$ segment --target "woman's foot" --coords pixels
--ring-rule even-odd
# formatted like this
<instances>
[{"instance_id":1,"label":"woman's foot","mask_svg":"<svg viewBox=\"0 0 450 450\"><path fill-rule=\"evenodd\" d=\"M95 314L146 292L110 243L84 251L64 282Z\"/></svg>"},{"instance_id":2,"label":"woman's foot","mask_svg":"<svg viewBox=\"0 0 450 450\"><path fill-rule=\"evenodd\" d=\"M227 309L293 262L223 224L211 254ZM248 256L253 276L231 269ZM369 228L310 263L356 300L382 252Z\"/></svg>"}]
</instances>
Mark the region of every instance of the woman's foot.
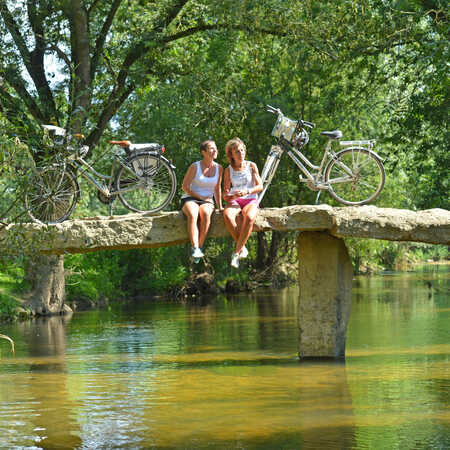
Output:
<instances>
[{"instance_id":1,"label":"woman's foot","mask_svg":"<svg viewBox=\"0 0 450 450\"><path fill-rule=\"evenodd\" d=\"M239 258L247 258L249 253L247 248L244 246L243 246L239 254Z\"/></svg>"},{"instance_id":2,"label":"woman's foot","mask_svg":"<svg viewBox=\"0 0 450 450\"><path fill-rule=\"evenodd\" d=\"M231 266L235 268L239 268L239 254L235 253L234 253L231 260Z\"/></svg>"},{"instance_id":3,"label":"woman's foot","mask_svg":"<svg viewBox=\"0 0 450 450\"><path fill-rule=\"evenodd\" d=\"M193 247L191 251L191 257L195 259L202 258L204 257L204 253L202 251L199 247Z\"/></svg>"}]
</instances>

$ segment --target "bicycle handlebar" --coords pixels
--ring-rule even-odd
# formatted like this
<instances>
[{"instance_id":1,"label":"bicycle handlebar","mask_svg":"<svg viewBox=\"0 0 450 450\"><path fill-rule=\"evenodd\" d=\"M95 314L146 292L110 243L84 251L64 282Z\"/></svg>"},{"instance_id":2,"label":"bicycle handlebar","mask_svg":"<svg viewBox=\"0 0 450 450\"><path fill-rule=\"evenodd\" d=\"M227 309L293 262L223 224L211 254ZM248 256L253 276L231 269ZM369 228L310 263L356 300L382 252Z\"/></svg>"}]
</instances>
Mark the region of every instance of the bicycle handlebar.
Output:
<instances>
[{"instance_id":1,"label":"bicycle handlebar","mask_svg":"<svg viewBox=\"0 0 450 450\"><path fill-rule=\"evenodd\" d=\"M311 128L314 128L315 127L315 123L314 123L300 119L301 124L307 126Z\"/></svg>"},{"instance_id":2,"label":"bicycle handlebar","mask_svg":"<svg viewBox=\"0 0 450 450\"><path fill-rule=\"evenodd\" d=\"M282 111L278 108L275 108L270 105L266 105L266 110L271 113L281 115L283 115ZM302 126L306 126L312 129L313 128L315 127L315 123L310 122L302 119L299 119L298 121Z\"/></svg>"},{"instance_id":3,"label":"bicycle handlebar","mask_svg":"<svg viewBox=\"0 0 450 450\"><path fill-rule=\"evenodd\" d=\"M276 114L274 113L278 114L282 114L280 109L275 108L270 105L266 105L266 110L271 113Z\"/></svg>"}]
</instances>

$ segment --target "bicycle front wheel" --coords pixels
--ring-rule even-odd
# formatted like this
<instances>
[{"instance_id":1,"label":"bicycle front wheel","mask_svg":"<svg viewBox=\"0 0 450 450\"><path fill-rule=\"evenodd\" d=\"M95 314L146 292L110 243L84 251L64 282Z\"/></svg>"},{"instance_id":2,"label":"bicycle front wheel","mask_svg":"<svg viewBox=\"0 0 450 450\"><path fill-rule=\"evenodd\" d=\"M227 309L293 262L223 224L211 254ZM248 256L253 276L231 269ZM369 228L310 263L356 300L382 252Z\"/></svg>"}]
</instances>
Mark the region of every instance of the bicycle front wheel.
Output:
<instances>
[{"instance_id":1,"label":"bicycle front wheel","mask_svg":"<svg viewBox=\"0 0 450 450\"><path fill-rule=\"evenodd\" d=\"M336 158L330 161L325 169L325 180L329 186L329 192L331 196L339 202L348 205L364 205L376 199L385 185L385 171L382 162L375 154L364 148L354 148L344 149L336 155Z\"/></svg>"},{"instance_id":2,"label":"bicycle front wheel","mask_svg":"<svg viewBox=\"0 0 450 450\"><path fill-rule=\"evenodd\" d=\"M60 167L52 167L50 166L35 174L31 179L25 194L25 204L28 214L33 221L49 224L59 223L69 218L74 209L79 197L79 187L76 178L72 172Z\"/></svg>"},{"instance_id":3,"label":"bicycle front wheel","mask_svg":"<svg viewBox=\"0 0 450 450\"><path fill-rule=\"evenodd\" d=\"M174 171L167 161L154 154L141 153L131 158L126 166L122 166L118 173L116 181L116 188L120 199L125 206L129 209L136 212L148 212L153 213L161 210L167 206L173 198L176 190L176 176Z\"/></svg>"}]
</instances>

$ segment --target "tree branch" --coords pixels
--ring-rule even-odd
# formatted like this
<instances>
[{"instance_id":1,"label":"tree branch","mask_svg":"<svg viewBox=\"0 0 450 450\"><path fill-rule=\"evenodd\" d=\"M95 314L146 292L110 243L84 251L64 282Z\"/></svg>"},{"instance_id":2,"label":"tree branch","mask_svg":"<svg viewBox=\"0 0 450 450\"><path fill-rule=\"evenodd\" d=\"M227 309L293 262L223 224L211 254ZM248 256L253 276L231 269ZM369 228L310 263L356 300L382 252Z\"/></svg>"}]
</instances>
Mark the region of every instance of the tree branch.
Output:
<instances>
[{"instance_id":1,"label":"tree branch","mask_svg":"<svg viewBox=\"0 0 450 450\"><path fill-rule=\"evenodd\" d=\"M189 1L190 0L177 0L169 9L164 19L161 20L159 26L160 30L161 32L161 28L167 28L175 19L179 14L184 7Z\"/></svg>"},{"instance_id":2,"label":"tree branch","mask_svg":"<svg viewBox=\"0 0 450 450\"><path fill-rule=\"evenodd\" d=\"M2 74L4 78L8 83L16 92L20 98L26 106L28 110L31 114L37 121L41 123L45 123L46 118L35 101L35 100L27 90L24 82L17 69L8 68L2 71ZM9 95L9 99L13 99L13 97ZM5 95L7 90L4 90Z\"/></svg>"},{"instance_id":3,"label":"tree branch","mask_svg":"<svg viewBox=\"0 0 450 450\"><path fill-rule=\"evenodd\" d=\"M113 4L112 4L104 23L100 32L96 40L95 47L91 62L91 79L93 79L97 70L99 60L103 50L107 35L112 25L114 17L119 7L123 0L114 0ZM97 2L94 2L89 10L89 14L91 9L95 4Z\"/></svg>"},{"instance_id":4,"label":"tree branch","mask_svg":"<svg viewBox=\"0 0 450 450\"><path fill-rule=\"evenodd\" d=\"M44 66L44 57L46 45L45 40L43 25L44 18L49 14L46 3L40 10L37 9L35 0L27 0L27 10L30 24L34 34L35 40L35 46L34 50L30 52L31 60L31 70L28 70L33 80L42 104L42 108L45 112L46 119L47 123L51 118L56 119L58 115L52 92L46 77Z\"/></svg>"},{"instance_id":5,"label":"tree branch","mask_svg":"<svg viewBox=\"0 0 450 450\"><path fill-rule=\"evenodd\" d=\"M31 53L29 50L17 24L7 6L5 0L0 0L0 13L21 55L25 66L36 87L43 108L42 113L45 122L49 122L52 118L56 118L57 112L52 93L45 76L43 57L44 55L42 34L35 35L36 47ZM30 21L33 31L41 29L37 22L43 19L33 15L35 9L33 5L28 12L30 17ZM36 118L36 111L30 111ZM31 103L24 99L27 106ZM21 95L17 89L15 90Z\"/></svg>"},{"instance_id":6,"label":"tree branch","mask_svg":"<svg viewBox=\"0 0 450 450\"><path fill-rule=\"evenodd\" d=\"M74 66L75 75L74 80L73 95L71 100L73 116L72 120L71 129L75 132L80 132L88 110L90 105L91 74L90 43L89 40L89 22L87 12L83 5L82 0L71 0L71 10L70 21L72 45L72 59Z\"/></svg>"},{"instance_id":7,"label":"tree branch","mask_svg":"<svg viewBox=\"0 0 450 450\"><path fill-rule=\"evenodd\" d=\"M31 68L30 66L31 60L30 53L28 49L24 39L20 32L19 27L15 21L14 18L8 8L5 0L0 0L0 13L3 18L4 22L14 41L21 55L25 65L29 72Z\"/></svg>"},{"instance_id":8,"label":"tree branch","mask_svg":"<svg viewBox=\"0 0 450 450\"><path fill-rule=\"evenodd\" d=\"M88 16L91 12L96 6L99 2L99 0L93 0L92 4L89 6L88 11Z\"/></svg>"},{"instance_id":9,"label":"tree branch","mask_svg":"<svg viewBox=\"0 0 450 450\"><path fill-rule=\"evenodd\" d=\"M89 135L86 139L86 143L91 149L97 144L105 129L107 125L119 108L132 92L135 90L136 86L133 84L122 90L122 94L118 95L120 91L114 90L111 94L106 105L103 109L95 128Z\"/></svg>"},{"instance_id":10,"label":"tree branch","mask_svg":"<svg viewBox=\"0 0 450 450\"><path fill-rule=\"evenodd\" d=\"M19 99L14 97L0 84L0 111L17 129L17 134L22 135L26 139L27 137L24 133L28 130L33 129L33 125L34 125L24 112L22 106L23 106Z\"/></svg>"}]
</instances>

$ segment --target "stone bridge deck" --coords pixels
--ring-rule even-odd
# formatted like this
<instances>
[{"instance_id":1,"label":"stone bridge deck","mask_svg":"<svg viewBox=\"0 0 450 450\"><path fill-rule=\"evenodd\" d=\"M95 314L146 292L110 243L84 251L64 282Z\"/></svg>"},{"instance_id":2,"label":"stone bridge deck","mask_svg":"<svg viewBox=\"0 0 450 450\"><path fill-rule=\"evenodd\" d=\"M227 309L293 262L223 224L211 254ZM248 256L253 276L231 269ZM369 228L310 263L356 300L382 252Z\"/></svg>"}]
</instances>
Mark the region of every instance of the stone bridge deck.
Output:
<instances>
[{"instance_id":1,"label":"stone bridge deck","mask_svg":"<svg viewBox=\"0 0 450 450\"><path fill-rule=\"evenodd\" d=\"M351 207L332 207L327 205L309 206L296 206L262 209L255 224L255 231L324 231L337 238L355 237L399 241L408 241L450 245L450 212L442 209L435 209L420 211L380 208L373 206ZM41 248L43 252L56 254L71 253L81 253L101 250L120 249L147 248L180 244L187 241L186 222L182 212L166 212L158 215L130 214L124 216L98 217L72 220L46 228L35 224L20 225L25 235L38 233L42 236ZM228 236L220 213L216 212L213 217L209 237ZM10 225L0 231L0 241L8 232L13 230L18 225Z\"/></svg>"}]
</instances>

